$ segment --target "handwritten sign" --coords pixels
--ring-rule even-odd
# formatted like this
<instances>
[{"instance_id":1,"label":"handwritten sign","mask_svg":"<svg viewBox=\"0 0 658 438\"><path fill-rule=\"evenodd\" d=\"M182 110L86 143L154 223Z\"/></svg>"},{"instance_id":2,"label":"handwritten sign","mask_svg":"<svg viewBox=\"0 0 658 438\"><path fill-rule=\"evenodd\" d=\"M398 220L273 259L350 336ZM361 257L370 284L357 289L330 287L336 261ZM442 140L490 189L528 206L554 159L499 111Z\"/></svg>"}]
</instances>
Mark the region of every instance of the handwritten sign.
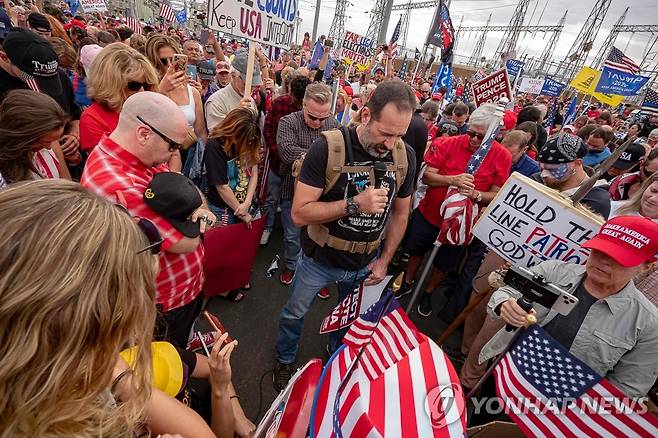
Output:
<instances>
[{"instance_id":1,"label":"handwritten sign","mask_svg":"<svg viewBox=\"0 0 658 438\"><path fill-rule=\"evenodd\" d=\"M320 328L320 333L322 334L338 330L347 327L371 306L378 301L381 296L384 289L389 282L392 276L386 276L383 281L376 285L364 287L362 283L356 286L353 291L336 306L332 311L323 321Z\"/></svg>"},{"instance_id":2,"label":"handwritten sign","mask_svg":"<svg viewBox=\"0 0 658 438\"><path fill-rule=\"evenodd\" d=\"M580 246L595 235L604 220L582 206L575 207L570 199L516 172L508 180L481 216L473 229L473 234L507 261L523 267L530 267L546 260L551 259L580 264L584 264L590 252Z\"/></svg>"},{"instance_id":3,"label":"handwritten sign","mask_svg":"<svg viewBox=\"0 0 658 438\"><path fill-rule=\"evenodd\" d=\"M358 65L367 65L370 57L373 51L374 42L373 40L357 34L350 31L346 31L344 40L342 44L341 53L342 57Z\"/></svg>"},{"instance_id":4,"label":"handwritten sign","mask_svg":"<svg viewBox=\"0 0 658 438\"><path fill-rule=\"evenodd\" d=\"M536 79L524 77L521 81L518 92L527 93L538 95L541 93L544 83L544 79Z\"/></svg>"},{"instance_id":5,"label":"handwritten sign","mask_svg":"<svg viewBox=\"0 0 658 438\"><path fill-rule=\"evenodd\" d=\"M107 6L104 0L80 0L80 4L86 13L99 12L107 12Z\"/></svg>"},{"instance_id":6,"label":"handwritten sign","mask_svg":"<svg viewBox=\"0 0 658 438\"><path fill-rule=\"evenodd\" d=\"M472 85L472 93L476 106L479 106L484 103L496 103L500 98L504 97L511 101L512 94L508 76L507 69L503 68L479 80Z\"/></svg>"},{"instance_id":7,"label":"handwritten sign","mask_svg":"<svg viewBox=\"0 0 658 438\"><path fill-rule=\"evenodd\" d=\"M294 21L298 15L297 0L242 0L210 0L208 4L208 25L212 29L272 46L288 48L294 43Z\"/></svg>"}]
</instances>

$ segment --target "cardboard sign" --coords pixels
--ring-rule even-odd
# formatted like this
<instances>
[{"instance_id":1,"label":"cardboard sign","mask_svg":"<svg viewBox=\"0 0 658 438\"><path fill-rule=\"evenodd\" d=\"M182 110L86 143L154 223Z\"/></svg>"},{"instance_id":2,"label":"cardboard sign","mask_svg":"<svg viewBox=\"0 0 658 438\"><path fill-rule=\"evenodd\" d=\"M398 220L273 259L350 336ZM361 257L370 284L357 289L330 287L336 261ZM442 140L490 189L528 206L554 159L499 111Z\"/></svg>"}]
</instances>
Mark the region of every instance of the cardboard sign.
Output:
<instances>
[{"instance_id":1,"label":"cardboard sign","mask_svg":"<svg viewBox=\"0 0 658 438\"><path fill-rule=\"evenodd\" d=\"M548 259L560 260L573 263L584 264L589 254L589 249L580 248L582 244L596 234L603 222L602 218L582 206L574 206L570 199L551 189L518 173L514 172L483 213L473 229L473 234L502 257L513 264L528 268Z\"/></svg>"},{"instance_id":2,"label":"cardboard sign","mask_svg":"<svg viewBox=\"0 0 658 438\"><path fill-rule=\"evenodd\" d=\"M387 276L378 284L364 287L362 283L355 287L352 293L342 300L323 321L320 328L320 333L322 334L338 330L347 327L371 306L380 299L382 292L393 276Z\"/></svg>"},{"instance_id":3,"label":"cardboard sign","mask_svg":"<svg viewBox=\"0 0 658 438\"><path fill-rule=\"evenodd\" d=\"M80 0L80 4L86 13L99 12L107 12L107 6L104 0Z\"/></svg>"},{"instance_id":4,"label":"cardboard sign","mask_svg":"<svg viewBox=\"0 0 658 438\"><path fill-rule=\"evenodd\" d=\"M475 104L479 107L482 103L496 103L500 98L504 97L511 101L512 99L512 92L506 67L483 78L472 85L472 92Z\"/></svg>"},{"instance_id":5,"label":"cardboard sign","mask_svg":"<svg viewBox=\"0 0 658 438\"><path fill-rule=\"evenodd\" d=\"M545 77L543 85L540 94L547 96L556 97L560 95L566 86L566 84L557 81L551 78Z\"/></svg>"},{"instance_id":6,"label":"cardboard sign","mask_svg":"<svg viewBox=\"0 0 658 438\"><path fill-rule=\"evenodd\" d=\"M536 95L540 95L544 83L544 79L536 79L524 77L521 81L518 91L524 93L528 93Z\"/></svg>"},{"instance_id":7,"label":"cardboard sign","mask_svg":"<svg viewBox=\"0 0 658 438\"><path fill-rule=\"evenodd\" d=\"M210 0L208 4L208 25L211 29L269 45L288 49L294 41L294 22L298 14L297 2L292 0L269 1L237 0Z\"/></svg>"},{"instance_id":8,"label":"cardboard sign","mask_svg":"<svg viewBox=\"0 0 658 438\"><path fill-rule=\"evenodd\" d=\"M374 41L373 40L357 34L350 31L346 31L344 39L341 49L341 56L349 61L350 64L355 63L358 65L367 65L373 52Z\"/></svg>"}]
</instances>

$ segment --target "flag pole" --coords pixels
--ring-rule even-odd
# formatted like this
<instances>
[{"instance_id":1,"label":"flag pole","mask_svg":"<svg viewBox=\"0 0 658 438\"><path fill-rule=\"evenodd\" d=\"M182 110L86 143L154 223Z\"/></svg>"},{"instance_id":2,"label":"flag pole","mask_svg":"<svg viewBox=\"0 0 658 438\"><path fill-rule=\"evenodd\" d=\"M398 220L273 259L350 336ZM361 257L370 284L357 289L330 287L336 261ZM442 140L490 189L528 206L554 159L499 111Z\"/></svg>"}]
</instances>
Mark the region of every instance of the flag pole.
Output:
<instances>
[{"instance_id":1,"label":"flag pole","mask_svg":"<svg viewBox=\"0 0 658 438\"><path fill-rule=\"evenodd\" d=\"M425 45L423 51L423 53L420 59L418 60L417 60L413 76L413 80L415 81L417 73L419 69L421 63L424 61L426 53L428 47L429 46Z\"/></svg>"}]
</instances>

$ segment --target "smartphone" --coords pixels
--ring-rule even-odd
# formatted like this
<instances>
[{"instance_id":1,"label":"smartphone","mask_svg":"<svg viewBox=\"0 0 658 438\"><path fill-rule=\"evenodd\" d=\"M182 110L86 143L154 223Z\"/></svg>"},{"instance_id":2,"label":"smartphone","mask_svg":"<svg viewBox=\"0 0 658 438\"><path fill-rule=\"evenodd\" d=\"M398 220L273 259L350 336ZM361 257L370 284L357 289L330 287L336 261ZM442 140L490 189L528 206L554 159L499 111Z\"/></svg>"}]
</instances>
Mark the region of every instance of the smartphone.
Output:
<instances>
[{"instance_id":1,"label":"smartphone","mask_svg":"<svg viewBox=\"0 0 658 438\"><path fill-rule=\"evenodd\" d=\"M188 58L187 55L179 54L174 54L173 57L172 64L174 65L174 69L177 71L181 71L185 70Z\"/></svg>"},{"instance_id":2,"label":"smartphone","mask_svg":"<svg viewBox=\"0 0 658 438\"><path fill-rule=\"evenodd\" d=\"M208 42L210 31L206 29L202 29L200 35L200 43L205 46Z\"/></svg>"},{"instance_id":3,"label":"smartphone","mask_svg":"<svg viewBox=\"0 0 658 438\"><path fill-rule=\"evenodd\" d=\"M197 66L195 65L187 65L186 68L186 73L191 79L196 81L197 79Z\"/></svg>"},{"instance_id":4,"label":"smartphone","mask_svg":"<svg viewBox=\"0 0 658 438\"><path fill-rule=\"evenodd\" d=\"M557 285L548 282L540 275L519 266L512 266L508 270L504 278L504 283L520 292L528 301L539 304L547 309L551 309L564 316L568 315L579 302L578 298Z\"/></svg>"},{"instance_id":5,"label":"smartphone","mask_svg":"<svg viewBox=\"0 0 658 438\"><path fill-rule=\"evenodd\" d=\"M325 39L324 44L325 47L329 47L330 48L334 46L334 44L333 40L329 39Z\"/></svg>"},{"instance_id":6,"label":"smartphone","mask_svg":"<svg viewBox=\"0 0 658 438\"><path fill-rule=\"evenodd\" d=\"M206 311L203 311L204 316L213 328L213 330L219 332L219 336L223 335L227 331L216 316L213 315ZM227 344L235 340L229 335L226 339L224 343L220 348L222 348Z\"/></svg>"}]
</instances>

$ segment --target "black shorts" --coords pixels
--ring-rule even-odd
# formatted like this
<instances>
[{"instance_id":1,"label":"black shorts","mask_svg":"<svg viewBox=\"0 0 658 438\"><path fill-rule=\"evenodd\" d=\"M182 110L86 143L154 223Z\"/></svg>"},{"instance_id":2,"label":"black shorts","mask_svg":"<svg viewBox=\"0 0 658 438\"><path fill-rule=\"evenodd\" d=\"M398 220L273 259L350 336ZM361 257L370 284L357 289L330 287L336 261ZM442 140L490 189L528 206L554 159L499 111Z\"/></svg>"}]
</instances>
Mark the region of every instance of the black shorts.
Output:
<instances>
[{"instance_id":1,"label":"black shorts","mask_svg":"<svg viewBox=\"0 0 658 438\"><path fill-rule=\"evenodd\" d=\"M165 313L158 312L158 318L156 322L156 332L154 336L156 340L165 340L171 343L175 346L183 350L187 348L188 339L195 321L201 312L203 305L203 290L195 299L182 307L177 308Z\"/></svg>"},{"instance_id":2,"label":"black shorts","mask_svg":"<svg viewBox=\"0 0 658 438\"><path fill-rule=\"evenodd\" d=\"M403 242L403 251L410 256L422 256L432 249L435 241L439 233L439 228L427 221L418 208L413 211ZM456 272L465 253L466 246L458 246L446 244L442 244L437 253L433 263L434 267L443 272Z\"/></svg>"}]
</instances>

